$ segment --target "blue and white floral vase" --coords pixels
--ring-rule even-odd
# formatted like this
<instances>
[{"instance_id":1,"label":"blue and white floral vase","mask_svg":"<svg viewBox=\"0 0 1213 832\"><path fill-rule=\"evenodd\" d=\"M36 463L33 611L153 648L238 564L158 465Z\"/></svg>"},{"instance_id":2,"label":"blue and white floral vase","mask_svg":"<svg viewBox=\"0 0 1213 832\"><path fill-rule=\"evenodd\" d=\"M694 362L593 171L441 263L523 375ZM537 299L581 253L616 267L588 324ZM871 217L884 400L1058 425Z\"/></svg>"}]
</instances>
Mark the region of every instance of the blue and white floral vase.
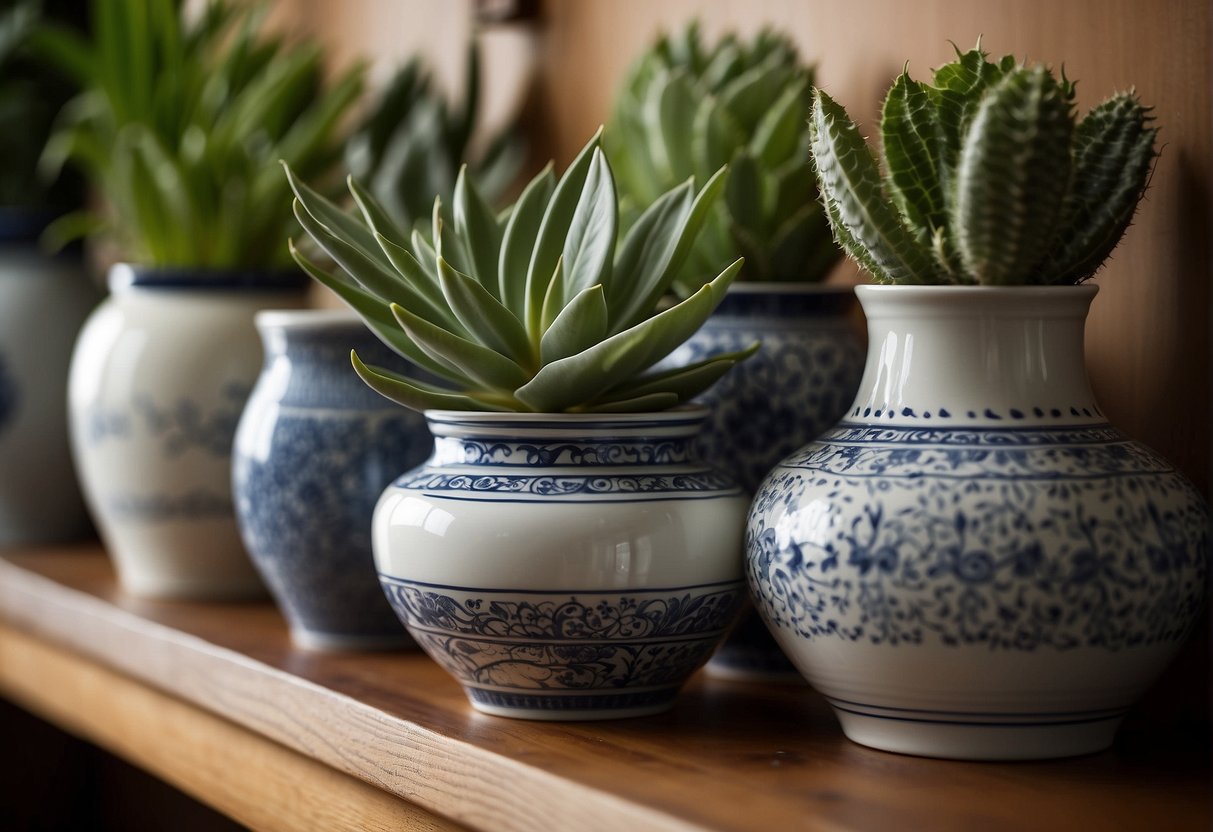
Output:
<instances>
[{"instance_id":1,"label":"blue and white floral vase","mask_svg":"<svg viewBox=\"0 0 1213 832\"><path fill-rule=\"evenodd\" d=\"M851 404L863 372L865 349L856 325L857 301L852 287L793 283L735 283L712 317L672 356L679 364L743 349L758 340L762 348L710 388L699 400L712 408L699 442L704 458L733 475L751 495L768 472L783 458L833 426ZM758 616L748 609L707 666L715 676L755 680L801 680L800 674L780 650Z\"/></svg>"},{"instance_id":2,"label":"blue and white floral vase","mask_svg":"<svg viewBox=\"0 0 1213 832\"><path fill-rule=\"evenodd\" d=\"M238 420L262 365L262 348L252 320L259 309L305 306L308 279L305 275L153 269L119 264L109 274L110 297L93 312L76 342L70 372L68 398L73 453L89 507L127 593L158 598L232 599L265 595L263 586L241 543L231 493L231 449Z\"/></svg>"},{"instance_id":3,"label":"blue and white floral vase","mask_svg":"<svg viewBox=\"0 0 1213 832\"><path fill-rule=\"evenodd\" d=\"M350 367L350 349L374 365L390 367L402 361L376 339L353 313L335 310L263 311L255 319L267 353L264 368L241 418L236 434L232 485L243 539L252 560L288 621L295 643L313 649L387 649L412 643L380 589L371 549L371 522L377 499L401 470L420 464L432 452L433 442L423 416L381 397L363 384Z\"/></svg>"},{"instance_id":4,"label":"blue and white floral vase","mask_svg":"<svg viewBox=\"0 0 1213 832\"><path fill-rule=\"evenodd\" d=\"M681 685L708 658L733 622L746 596L740 554L748 495L728 476L703 463L694 441L707 413L703 407L644 414L546 414L427 412L436 447L429 461L399 478L384 493L375 512L373 546L384 592L418 644L462 684L474 708L491 714L541 720L582 720L642 716L670 709Z\"/></svg>"},{"instance_id":5,"label":"blue and white floral vase","mask_svg":"<svg viewBox=\"0 0 1213 832\"><path fill-rule=\"evenodd\" d=\"M1173 657L1203 605L1209 520L1204 500L1171 464L1110 426L1092 396L1083 363L1083 324L1095 286L1026 288L868 286L857 289L868 318L871 345L863 382L849 413L833 430L782 462L760 487L747 524L747 572L758 608L785 651L832 705L848 737L865 745L909 754L970 759L1048 758L1094 752L1109 746L1124 714Z\"/></svg>"},{"instance_id":6,"label":"blue and white floral vase","mask_svg":"<svg viewBox=\"0 0 1213 832\"><path fill-rule=\"evenodd\" d=\"M36 241L50 216L12 209L0 211L0 547L25 546L72 540L90 534L91 527L70 454L65 394L70 357L79 329L100 298L78 252L66 252L52 257L41 251Z\"/></svg>"}]
</instances>

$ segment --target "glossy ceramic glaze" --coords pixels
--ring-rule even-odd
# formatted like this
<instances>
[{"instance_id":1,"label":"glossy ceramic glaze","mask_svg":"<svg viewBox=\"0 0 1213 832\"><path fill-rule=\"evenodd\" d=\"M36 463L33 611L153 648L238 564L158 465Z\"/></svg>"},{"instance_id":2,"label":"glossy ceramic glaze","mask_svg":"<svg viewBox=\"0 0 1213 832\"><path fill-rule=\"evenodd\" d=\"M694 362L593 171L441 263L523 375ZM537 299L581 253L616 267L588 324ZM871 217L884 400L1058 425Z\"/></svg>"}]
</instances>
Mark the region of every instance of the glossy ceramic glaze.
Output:
<instances>
[{"instance_id":1,"label":"glossy ceramic glaze","mask_svg":"<svg viewBox=\"0 0 1213 832\"><path fill-rule=\"evenodd\" d=\"M1173 656L1198 613L1204 593L1208 518L1204 501L1169 463L1109 426L1091 394L1083 362L1083 325L1095 288L859 287L869 324L870 348L864 378L852 408L836 428L781 463L759 489L747 529L748 577L759 608L781 645L814 686L830 699L848 737L879 748L922 755L982 759L1019 759L1088 753L1108 746L1124 713Z\"/></svg>"},{"instance_id":2,"label":"glossy ceramic glaze","mask_svg":"<svg viewBox=\"0 0 1213 832\"><path fill-rule=\"evenodd\" d=\"M265 591L241 544L231 497L231 447L238 419L262 365L262 350L252 319L264 307L302 306L305 300L305 277L220 273L171 272L116 266L110 273L110 296L89 318L75 347L70 374L69 407L73 452L93 517L115 563L122 586L130 593L151 597L232 598L260 595Z\"/></svg>"},{"instance_id":3,"label":"glossy ceramic glaze","mask_svg":"<svg viewBox=\"0 0 1213 832\"><path fill-rule=\"evenodd\" d=\"M48 257L36 245L37 228L9 228L10 223L0 216L0 547L47 543L80 538L89 532L90 524L70 456L67 422L66 387L71 352L79 329L101 295L90 282L79 256Z\"/></svg>"},{"instance_id":4,"label":"glossy ceramic glaze","mask_svg":"<svg viewBox=\"0 0 1213 832\"><path fill-rule=\"evenodd\" d=\"M402 363L351 313L333 310L263 311L255 319L267 354L264 367L237 428L233 466L233 487L243 540L254 563L289 622L295 643L311 648L366 649L403 646L412 643L379 589L371 547L371 524L374 507L384 489L400 471L424 462L434 445L422 415L391 402L366 387L350 367L350 349L371 365L391 367Z\"/></svg>"},{"instance_id":5,"label":"glossy ceramic glaze","mask_svg":"<svg viewBox=\"0 0 1213 832\"><path fill-rule=\"evenodd\" d=\"M852 287L778 283L734 283L722 304L700 330L671 357L680 364L739 350L759 340L762 348L709 389L699 400L712 409L699 442L703 457L731 474L752 494L769 471L786 456L834 425L852 402L863 371L865 347L857 332L855 295ZM757 615L748 610L707 666L713 675L739 679L801 681L799 673L778 647Z\"/></svg>"},{"instance_id":6,"label":"glossy ceramic glaze","mask_svg":"<svg viewBox=\"0 0 1213 832\"><path fill-rule=\"evenodd\" d=\"M693 442L707 411L697 408L652 414L564 415L431 412L426 415L437 441L428 463L402 476L384 492L375 513L374 552L385 593L419 645L463 684L474 707L489 713L535 719L574 720L638 716L668 709L685 679L706 660L736 616L745 594L741 573L741 536L748 499L732 479L702 463Z\"/></svg>"}]
</instances>

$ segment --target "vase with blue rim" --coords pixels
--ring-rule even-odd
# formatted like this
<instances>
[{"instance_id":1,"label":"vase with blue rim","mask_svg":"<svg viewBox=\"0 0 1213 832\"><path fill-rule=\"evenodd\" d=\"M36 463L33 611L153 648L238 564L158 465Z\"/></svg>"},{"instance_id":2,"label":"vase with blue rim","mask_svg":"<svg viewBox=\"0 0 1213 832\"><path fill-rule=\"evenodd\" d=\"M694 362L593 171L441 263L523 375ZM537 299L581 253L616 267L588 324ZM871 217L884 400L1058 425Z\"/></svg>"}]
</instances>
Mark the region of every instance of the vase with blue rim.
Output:
<instances>
[{"instance_id":1,"label":"vase with blue rim","mask_svg":"<svg viewBox=\"0 0 1213 832\"><path fill-rule=\"evenodd\" d=\"M857 308L853 287L797 282L736 283L707 323L671 357L679 363L736 351L758 340L763 344L757 352L697 399L712 408L699 441L703 456L732 474L751 495L778 461L831 427L844 413L854 397L863 369L865 349L857 323ZM800 681L801 676L768 633L759 616L748 610L708 664L708 671L719 677L775 681Z\"/></svg>"},{"instance_id":2,"label":"vase with blue rim","mask_svg":"<svg viewBox=\"0 0 1213 832\"><path fill-rule=\"evenodd\" d=\"M490 714L544 720L581 720L640 716L668 710L685 680L708 659L740 611L746 593L737 553L748 498L731 478L704 463L694 442L707 410L697 406L654 414L543 414L428 411L426 415L435 438L434 455L423 465L401 476L384 492L374 516L374 553L384 592L418 644L460 682L474 708Z\"/></svg>"},{"instance_id":3,"label":"vase with blue rim","mask_svg":"<svg viewBox=\"0 0 1213 832\"><path fill-rule=\"evenodd\" d=\"M144 267L118 264L109 274L110 296L92 313L75 346L67 392L73 452L90 509L125 590L139 596L205 599L232 599L264 595L264 588L241 543L231 492L231 450L238 420L262 366L262 348L252 321L260 309L304 307L308 280L300 273Z\"/></svg>"},{"instance_id":4,"label":"vase with blue rim","mask_svg":"<svg viewBox=\"0 0 1213 832\"><path fill-rule=\"evenodd\" d=\"M295 644L314 649L383 649L411 645L411 641L380 589L371 549L371 522L377 499L394 477L427 459L434 445L422 414L400 407L371 390L350 371L350 348L382 367L402 363L352 312L333 310L273 311L259 312L255 321L265 346L266 360L237 428L233 468L233 486L242 536L252 560L288 621Z\"/></svg>"},{"instance_id":5,"label":"vase with blue rim","mask_svg":"<svg viewBox=\"0 0 1213 832\"><path fill-rule=\"evenodd\" d=\"M0 209L0 547L49 543L77 539L90 533L91 528L71 459L64 394L72 348L81 325L101 296L90 280L78 247L51 256L37 244L41 233L54 214L30 209Z\"/></svg>"},{"instance_id":6,"label":"vase with blue rim","mask_svg":"<svg viewBox=\"0 0 1213 832\"><path fill-rule=\"evenodd\" d=\"M1208 531L1206 502L1170 463L1113 428L1093 398L1083 363L1083 324L1095 286L1050 287L862 286L857 290L868 319L870 346L863 383L839 425L783 461L762 484L750 514L746 536L748 578L760 612L776 638L813 686L826 696L851 740L887 750L942 757L1005 759L1066 756L1106 749L1125 713L1175 654L1197 617L1205 590Z\"/></svg>"}]
</instances>

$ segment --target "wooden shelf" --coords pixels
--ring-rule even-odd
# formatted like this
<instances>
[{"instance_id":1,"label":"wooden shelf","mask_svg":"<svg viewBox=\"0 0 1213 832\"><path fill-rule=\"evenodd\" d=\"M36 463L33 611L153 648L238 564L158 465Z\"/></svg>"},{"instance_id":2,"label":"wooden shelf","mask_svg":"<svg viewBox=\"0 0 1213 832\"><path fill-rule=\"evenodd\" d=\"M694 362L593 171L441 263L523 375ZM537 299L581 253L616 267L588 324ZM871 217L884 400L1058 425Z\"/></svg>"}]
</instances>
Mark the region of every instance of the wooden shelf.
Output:
<instances>
[{"instance_id":1,"label":"wooden shelf","mask_svg":"<svg viewBox=\"0 0 1213 832\"><path fill-rule=\"evenodd\" d=\"M1204 737L1160 737L1144 723L1125 731L1115 750L1086 758L1034 764L973 764L902 757L867 749L845 741L824 702L807 688L732 683L697 677L667 715L612 723L546 724L495 718L473 712L456 683L421 654L320 654L294 649L281 618L270 604L153 603L124 597L100 548L88 546L10 553L0 563L0 694L65 729L102 745L254 828L449 828L457 824L494 830L801 829L831 830L1060 828L1201 830L1211 828L1209 759Z\"/></svg>"}]
</instances>

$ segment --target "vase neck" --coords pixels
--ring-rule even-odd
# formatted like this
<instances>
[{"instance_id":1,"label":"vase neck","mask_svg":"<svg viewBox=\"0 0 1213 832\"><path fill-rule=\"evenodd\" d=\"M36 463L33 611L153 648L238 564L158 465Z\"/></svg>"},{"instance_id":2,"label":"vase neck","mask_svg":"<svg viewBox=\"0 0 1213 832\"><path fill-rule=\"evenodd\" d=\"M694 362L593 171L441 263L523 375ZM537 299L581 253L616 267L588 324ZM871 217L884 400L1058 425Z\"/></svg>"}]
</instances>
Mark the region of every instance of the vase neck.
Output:
<instances>
[{"instance_id":1,"label":"vase neck","mask_svg":"<svg viewBox=\"0 0 1213 832\"><path fill-rule=\"evenodd\" d=\"M869 350L863 381L845 421L901 425L941 425L1088 424L1105 421L1094 400L1085 369L1083 344L1085 316L1095 292L1094 286L997 288L973 287L859 287L858 294L868 320Z\"/></svg>"}]
</instances>

